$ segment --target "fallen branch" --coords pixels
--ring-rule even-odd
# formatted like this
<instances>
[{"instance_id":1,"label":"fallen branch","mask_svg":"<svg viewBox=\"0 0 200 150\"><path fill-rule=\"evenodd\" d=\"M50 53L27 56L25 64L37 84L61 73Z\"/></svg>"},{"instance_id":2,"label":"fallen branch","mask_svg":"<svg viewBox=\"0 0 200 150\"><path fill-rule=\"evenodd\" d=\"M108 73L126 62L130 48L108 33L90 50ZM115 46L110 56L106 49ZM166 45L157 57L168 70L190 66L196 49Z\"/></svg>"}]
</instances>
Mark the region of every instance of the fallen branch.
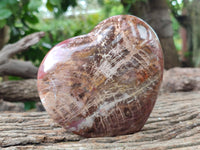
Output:
<instances>
[{"instance_id":1,"label":"fallen branch","mask_svg":"<svg viewBox=\"0 0 200 150\"><path fill-rule=\"evenodd\" d=\"M7 81L0 83L0 99L2 99L6 101L15 102L35 101L39 101L39 98L37 90L36 81L35 79L29 79L29 80L11 81Z\"/></svg>"},{"instance_id":2,"label":"fallen branch","mask_svg":"<svg viewBox=\"0 0 200 150\"><path fill-rule=\"evenodd\" d=\"M11 59L11 57L18 53L19 53L26 50L31 46L39 42L39 40L46 34L43 32L38 32L29 35L23 38L17 42L13 44L9 44L3 47L3 48L0 52L0 76L9 75L17 76L25 78L36 78L38 68L34 66L31 62L27 62L18 60L15 60Z\"/></svg>"},{"instance_id":3,"label":"fallen branch","mask_svg":"<svg viewBox=\"0 0 200 150\"><path fill-rule=\"evenodd\" d=\"M7 75L18 76L24 78L36 78L37 74L38 68L33 65L30 61L21 61L17 60L9 59L7 62L1 65L0 66L0 75Z\"/></svg>"}]
</instances>

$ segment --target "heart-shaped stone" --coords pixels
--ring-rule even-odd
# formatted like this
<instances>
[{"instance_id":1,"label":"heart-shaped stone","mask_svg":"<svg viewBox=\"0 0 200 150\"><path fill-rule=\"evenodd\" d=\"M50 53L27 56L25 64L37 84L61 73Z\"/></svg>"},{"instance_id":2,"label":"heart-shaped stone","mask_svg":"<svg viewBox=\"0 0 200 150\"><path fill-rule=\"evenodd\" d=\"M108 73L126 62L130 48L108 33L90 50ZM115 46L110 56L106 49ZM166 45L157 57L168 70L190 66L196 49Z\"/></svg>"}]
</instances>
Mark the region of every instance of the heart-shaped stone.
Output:
<instances>
[{"instance_id":1,"label":"heart-shaped stone","mask_svg":"<svg viewBox=\"0 0 200 150\"><path fill-rule=\"evenodd\" d=\"M45 108L51 117L59 124L67 130L86 137L113 136L133 133L138 131L143 127L151 112L155 103L163 75L163 56L158 37L149 25L140 19L136 17L128 15L121 15L111 17L103 21L99 24L88 34L65 40L54 47L51 50L45 57L39 68L38 77L38 89L41 100Z\"/></svg>"}]
</instances>

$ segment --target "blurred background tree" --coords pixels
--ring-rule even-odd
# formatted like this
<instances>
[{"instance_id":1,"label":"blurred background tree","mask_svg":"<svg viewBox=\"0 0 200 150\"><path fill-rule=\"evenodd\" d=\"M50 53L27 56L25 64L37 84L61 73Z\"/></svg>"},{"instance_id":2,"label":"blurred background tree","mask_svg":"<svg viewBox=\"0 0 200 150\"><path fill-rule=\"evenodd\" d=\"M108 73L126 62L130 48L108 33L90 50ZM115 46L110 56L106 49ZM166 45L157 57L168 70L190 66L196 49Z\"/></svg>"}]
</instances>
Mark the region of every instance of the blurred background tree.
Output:
<instances>
[{"instance_id":1,"label":"blurred background tree","mask_svg":"<svg viewBox=\"0 0 200 150\"><path fill-rule=\"evenodd\" d=\"M122 3L128 12L129 13L137 16L143 19L152 26L152 27L156 32L157 33L161 43L163 50L165 58L165 68L168 69L176 66L180 66L179 60L175 45L173 39L173 33L172 24L170 16L170 12L166 0L135 0L135 3L131 0L121 0Z\"/></svg>"},{"instance_id":2,"label":"blurred background tree","mask_svg":"<svg viewBox=\"0 0 200 150\"><path fill-rule=\"evenodd\" d=\"M182 0L182 3L179 3L178 0L169 0L168 2L171 9L173 15L177 20L182 27L182 33L183 45L182 58L184 66L190 66L200 67L200 41L199 43L200 37L200 30L199 26L200 22L200 1L198 0Z\"/></svg>"}]
</instances>

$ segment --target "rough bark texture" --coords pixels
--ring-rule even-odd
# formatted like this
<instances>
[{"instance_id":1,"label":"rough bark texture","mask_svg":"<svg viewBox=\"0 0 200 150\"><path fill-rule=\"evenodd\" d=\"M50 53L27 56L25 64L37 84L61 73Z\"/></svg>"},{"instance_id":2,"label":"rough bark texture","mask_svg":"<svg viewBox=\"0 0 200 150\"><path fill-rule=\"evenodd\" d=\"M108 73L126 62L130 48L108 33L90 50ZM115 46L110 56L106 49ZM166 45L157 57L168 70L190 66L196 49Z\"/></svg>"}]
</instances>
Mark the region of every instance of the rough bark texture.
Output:
<instances>
[{"instance_id":1,"label":"rough bark texture","mask_svg":"<svg viewBox=\"0 0 200 150\"><path fill-rule=\"evenodd\" d=\"M127 2L126 0L121 0L122 4L127 8L128 6L129 8L128 12L132 14L142 18L143 19L152 26L152 27L158 35L159 38L164 52L165 64L165 68L168 69L176 66L180 66L179 59L178 61L178 56L176 50L173 40L173 33L171 20L168 7L166 1L164 0L149 0L146 2L142 1L138 1L134 3Z\"/></svg>"},{"instance_id":2,"label":"rough bark texture","mask_svg":"<svg viewBox=\"0 0 200 150\"><path fill-rule=\"evenodd\" d=\"M35 44L44 36L44 32L38 32L29 35L23 38L17 42L13 44L9 44L3 47L3 48L0 52L0 76L9 75L17 76L25 78L36 78L38 69L30 62L26 62L18 60L14 60L10 58L13 58L11 57L18 53L26 50L31 46Z\"/></svg>"},{"instance_id":3,"label":"rough bark texture","mask_svg":"<svg viewBox=\"0 0 200 150\"><path fill-rule=\"evenodd\" d=\"M45 112L7 113L0 113L0 145L4 150L23 149L63 149L68 150L74 149L76 150L81 149L85 150L102 149L118 149L131 150L135 149L140 150L155 150L176 149L181 150L196 149L200 149L200 92L187 92L183 93L167 94L160 95L153 111L150 117L141 132L123 136L113 137L91 138L83 138L65 131L54 123Z\"/></svg>"},{"instance_id":4,"label":"rough bark texture","mask_svg":"<svg viewBox=\"0 0 200 150\"><path fill-rule=\"evenodd\" d=\"M39 101L39 97L38 95L36 83L36 79L27 79L29 80L12 81L7 81L0 83L0 98L1 98L7 101L13 102L17 102L34 101Z\"/></svg>"}]
</instances>

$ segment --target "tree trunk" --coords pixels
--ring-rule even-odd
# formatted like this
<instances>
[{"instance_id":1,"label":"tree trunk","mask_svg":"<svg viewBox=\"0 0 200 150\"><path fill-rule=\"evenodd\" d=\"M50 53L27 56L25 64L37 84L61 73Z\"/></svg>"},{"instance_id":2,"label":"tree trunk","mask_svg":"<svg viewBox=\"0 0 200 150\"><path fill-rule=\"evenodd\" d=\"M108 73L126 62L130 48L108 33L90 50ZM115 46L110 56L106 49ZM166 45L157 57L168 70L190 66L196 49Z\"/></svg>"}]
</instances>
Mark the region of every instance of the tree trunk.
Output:
<instances>
[{"instance_id":1,"label":"tree trunk","mask_svg":"<svg viewBox=\"0 0 200 150\"><path fill-rule=\"evenodd\" d=\"M188 52L186 56L187 59L186 64L187 65L189 64L191 66L200 67L200 41L199 43L200 37L200 30L199 26L200 22L200 1L198 0L191 0L193 1L187 0L183 0L184 6L182 15L180 17L178 14L174 13L174 15L179 23L185 28L187 35L187 50Z\"/></svg>"},{"instance_id":2,"label":"tree trunk","mask_svg":"<svg viewBox=\"0 0 200 150\"><path fill-rule=\"evenodd\" d=\"M192 49L193 55L192 60L193 60L195 68L196 67L200 67L200 26L199 28L200 22L200 1L198 0L193 0L191 3L191 4L188 9L190 10L189 14L191 18L192 30L192 43L193 47L192 45L193 51Z\"/></svg>"},{"instance_id":3,"label":"tree trunk","mask_svg":"<svg viewBox=\"0 0 200 150\"><path fill-rule=\"evenodd\" d=\"M9 27L7 26L2 27L4 28L0 28L0 49L8 42L10 37L9 34Z\"/></svg>"},{"instance_id":4,"label":"tree trunk","mask_svg":"<svg viewBox=\"0 0 200 150\"><path fill-rule=\"evenodd\" d=\"M169 11L168 6L165 0L148 0L148 2L139 1L130 4L125 1L127 0L121 0L122 4L126 7L124 8L129 8L128 12L139 17L143 19L148 23L150 24L157 34L160 40L163 49L165 62L165 68L168 69L176 66L180 66L180 64L176 50L173 39L173 32L171 20Z\"/></svg>"},{"instance_id":5,"label":"tree trunk","mask_svg":"<svg viewBox=\"0 0 200 150\"><path fill-rule=\"evenodd\" d=\"M16 113L0 113L0 146L3 150L24 149L32 149L36 150L47 149L76 150L81 149L86 150L94 150L98 149L111 150L134 150L132 149L141 150L165 150L169 149L186 150L196 150L200 148L200 100L200 92L189 92L185 93L178 93L161 95L159 96L152 113L142 130L134 134L132 134L114 137L88 138L83 138L77 135L65 131L51 120L46 112L35 113L37 112Z\"/></svg>"}]
</instances>

